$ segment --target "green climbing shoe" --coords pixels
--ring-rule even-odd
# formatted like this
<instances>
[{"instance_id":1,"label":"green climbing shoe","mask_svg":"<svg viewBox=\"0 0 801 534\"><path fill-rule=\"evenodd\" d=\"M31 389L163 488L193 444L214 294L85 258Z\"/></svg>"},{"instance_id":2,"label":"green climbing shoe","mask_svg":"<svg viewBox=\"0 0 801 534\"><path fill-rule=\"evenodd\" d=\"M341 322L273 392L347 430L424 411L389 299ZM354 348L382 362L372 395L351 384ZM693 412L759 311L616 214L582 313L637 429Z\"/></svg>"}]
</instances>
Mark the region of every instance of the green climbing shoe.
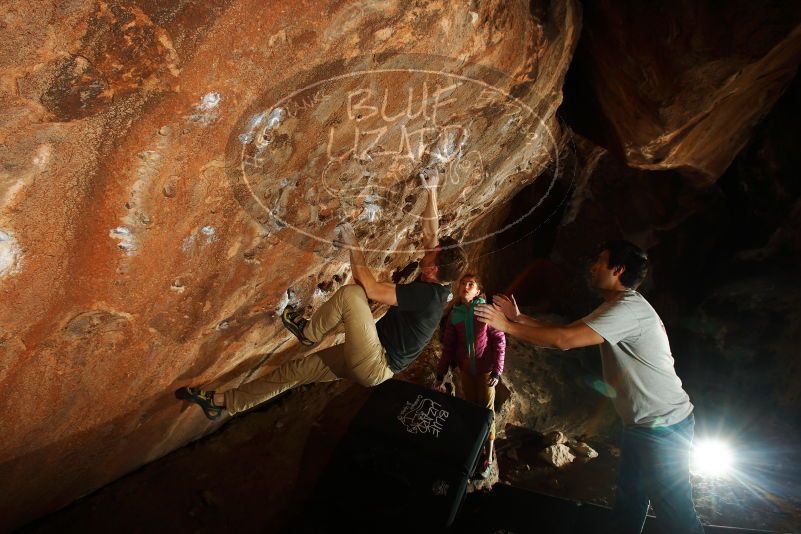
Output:
<instances>
[{"instance_id":1,"label":"green climbing shoe","mask_svg":"<svg viewBox=\"0 0 801 534\"><path fill-rule=\"evenodd\" d=\"M177 390L175 393L176 398L198 404L203 410L206 417L211 420L216 420L220 418L223 412L224 407L214 404L214 391L204 391L198 388L188 387L184 387Z\"/></svg>"}]
</instances>

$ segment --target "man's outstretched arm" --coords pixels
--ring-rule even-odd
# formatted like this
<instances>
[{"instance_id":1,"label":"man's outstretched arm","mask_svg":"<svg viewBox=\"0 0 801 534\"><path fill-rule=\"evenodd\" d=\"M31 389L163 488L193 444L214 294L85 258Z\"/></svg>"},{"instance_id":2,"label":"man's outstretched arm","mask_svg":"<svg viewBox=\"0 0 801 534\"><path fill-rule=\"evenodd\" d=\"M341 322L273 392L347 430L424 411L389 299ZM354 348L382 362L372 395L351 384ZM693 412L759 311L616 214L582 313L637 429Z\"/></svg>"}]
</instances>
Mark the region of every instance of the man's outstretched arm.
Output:
<instances>
[{"instance_id":1,"label":"man's outstretched arm","mask_svg":"<svg viewBox=\"0 0 801 534\"><path fill-rule=\"evenodd\" d=\"M378 282L373 275L368 266L362 250L357 240L353 229L350 224L343 224L338 227L340 235L333 243L337 246L344 246L349 248L352 274L356 283L363 287L368 298L381 303L396 306L397 302L395 284L388 282Z\"/></svg>"},{"instance_id":2,"label":"man's outstretched arm","mask_svg":"<svg viewBox=\"0 0 801 534\"><path fill-rule=\"evenodd\" d=\"M514 323L519 323L532 326L541 327L545 327L558 326L547 322L536 319L521 313L513 295L508 296L501 294L493 296L493 302L501 311L508 320Z\"/></svg>"},{"instance_id":3,"label":"man's outstretched arm","mask_svg":"<svg viewBox=\"0 0 801 534\"><path fill-rule=\"evenodd\" d=\"M481 321L512 336L539 346L563 350L601 344L605 341L600 335L580 320L565 326L545 325L535 325L509 321L499 306L486 304L477 306L475 314Z\"/></svg>"},{"instance_id":4,"label":"man's outstretched arm","mask_svg":"<svg viewBox=\"0 0 801 534\"><path fill-rule=\"evenodd\" d=\"M427 197L427 203L422 216L423 246L426 250L434 250L438 245L438 221L437 190L439 182L438 174L435 172L430 175L420 174L421 183Z\"/></svg>"}]
</instances>

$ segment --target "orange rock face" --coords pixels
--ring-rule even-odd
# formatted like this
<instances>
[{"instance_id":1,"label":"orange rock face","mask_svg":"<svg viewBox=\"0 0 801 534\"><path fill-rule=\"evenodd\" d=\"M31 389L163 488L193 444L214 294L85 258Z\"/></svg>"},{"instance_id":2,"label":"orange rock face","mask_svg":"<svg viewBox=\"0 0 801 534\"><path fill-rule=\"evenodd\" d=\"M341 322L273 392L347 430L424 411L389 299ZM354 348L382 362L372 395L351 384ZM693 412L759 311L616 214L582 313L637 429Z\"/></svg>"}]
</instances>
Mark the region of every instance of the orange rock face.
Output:
<instances>
[{"instance_id":1,"label":"orange rock face","mask_svg":"<svg viewBox=\"0 0 801 534\"><path fill-rule=\"evenodd\" d=\"M580 13L573 1L555 2L546 10L530 10L527 2L488 3L474 9L456 2L220 2L165 5L160 2L13 3L3 14L0 58L0 386L5 393L0 423L0 530L12 527L52 510L213 429L197 410L188 410L172 396L177 387L193 383L224 390L305 353L281 329L275 313L288 304L313 309L348 278L347 256L329 244L335 224L342 219L353 222L377 274L401 280L411 274L423 205L418 173L439 173L442 231L478 243L484 235L473 230L484 213L508 200L556 157L562 139L554 114L561 101L561 88L580 30Z\"/></svg>"}]
</instances>

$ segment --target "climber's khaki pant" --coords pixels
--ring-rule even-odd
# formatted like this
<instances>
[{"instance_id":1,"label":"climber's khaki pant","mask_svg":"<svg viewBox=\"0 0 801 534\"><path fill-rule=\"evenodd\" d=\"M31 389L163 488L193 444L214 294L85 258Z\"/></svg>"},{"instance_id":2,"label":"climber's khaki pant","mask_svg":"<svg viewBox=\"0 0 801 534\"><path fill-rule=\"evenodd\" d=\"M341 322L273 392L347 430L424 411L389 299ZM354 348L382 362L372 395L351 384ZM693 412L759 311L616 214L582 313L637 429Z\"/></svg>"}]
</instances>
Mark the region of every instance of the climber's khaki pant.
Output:
<instances>
[{"instance_id":1,"label":"climber's khaki pant","mask_svg":"<svg viewBox=\"0 0 801 534\"><path fill-rule=\"evenodd\" d=\"M304 358L289 361L266 376L224 393L226 408L230 415L246 410L299 385L343 379L350 379L366 387L377 385L394 376L388 366L384 347L380 343L372 314L363 287L356 285L349 285L341 288L313 315L304 330L304 336L317 343L327 333L343 322L345 331L345 342L317 352Z\"/></svg>"}]
</instances>

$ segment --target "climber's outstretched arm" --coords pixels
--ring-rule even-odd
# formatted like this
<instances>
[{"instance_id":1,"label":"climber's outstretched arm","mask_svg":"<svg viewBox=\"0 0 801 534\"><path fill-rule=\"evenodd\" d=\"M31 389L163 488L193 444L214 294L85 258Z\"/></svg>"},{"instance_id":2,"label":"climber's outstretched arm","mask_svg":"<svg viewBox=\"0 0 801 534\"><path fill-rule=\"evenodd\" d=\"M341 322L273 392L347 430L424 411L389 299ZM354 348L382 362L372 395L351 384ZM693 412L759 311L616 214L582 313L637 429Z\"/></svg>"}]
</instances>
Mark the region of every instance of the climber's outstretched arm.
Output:
<instances>
[{"instance_id":1,"label":"climber's outstretched arm","mask_svg":"<svg viewBox=\"0 0 801 534\"><path fill-rule=\"evenodd\" d=\"M434 172L429 175L424 173L420 175L422 186L427 196L427 203L422 216L423 246L427 252L438 247L438 221L437 190L439 183L439 178L438 173Z\"/></svg>"},{"instance_id":2,"label":"climber's outstretched arm","mask_svg":"<svg viewBox=\"0 0 801 534\"><path fill-rule=\"evenodd\" d=\"M396 306L397 302L395 284L388 282L378 282L373 275L368 266L361 248L351 225L346 223L338 226L338 235L334 242L335 246L345 247L349 249L352 273L355 281L364 288L368 298L380 303Z\"/></svg>"}]
</instances>

